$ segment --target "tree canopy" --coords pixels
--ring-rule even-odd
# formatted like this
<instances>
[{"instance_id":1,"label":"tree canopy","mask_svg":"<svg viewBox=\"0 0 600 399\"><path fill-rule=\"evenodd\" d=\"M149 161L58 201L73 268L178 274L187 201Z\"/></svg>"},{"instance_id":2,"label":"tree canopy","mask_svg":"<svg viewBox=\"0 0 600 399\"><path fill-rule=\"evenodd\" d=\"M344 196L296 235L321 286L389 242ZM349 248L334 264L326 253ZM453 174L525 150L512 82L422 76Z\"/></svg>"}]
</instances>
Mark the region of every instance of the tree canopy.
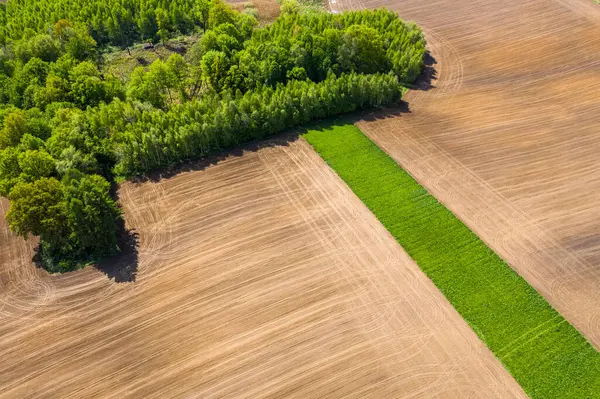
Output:
<instances>
[{"instance_id":1,"label":"tree canopy","mask_svg":"<svg viewBox=\"0 0 600 399\"><path fill-rule=\"evenodd\" d=\"M73 36L77 41L82 40L77 31L84 28L98 44L128 45L137 40L150 40L174 32L189 33L197 26L203 27L208 21L208 0L93 0L89 1L79 0L12 0L4 4L0 3L0 44L41 33L46 33L53 28L63 40L63 26L73 24L79 26L72 32L67 32L67 36ZM84 38L82 45L88 40Z\"/></svg>"},{"instance_id":2,"label":"tree canopy","mask_svg":"<svg viewBox=\"0 0 600 399\"><path fill-rule=\"evenodd\" d=\"M117 252L117 226L122 213L111 195L111 185L118 179L142 175L153 170L235 146L243 142L260 139L290 127L337 114L393 103L399 99L403 84L412 82L421 72L426 45L422 32L415 24L405 23L388 10L358 11L334 14L304 10L292 2L286 1L276 22L260 28L252 15L237 13L220 0L104 0L69 1L57 0L11 0L0 8L0 195L7 196L12 204L6 217L12 230L21 236L40 236L43 263L49 271L65 271ZM184 56L177 54L137 68L122 80L103 71L98 55L107 44L127 46L136 40L167 41L174 32L188 33L194 30L203 37Z\"/></svg>"}]
</instances>

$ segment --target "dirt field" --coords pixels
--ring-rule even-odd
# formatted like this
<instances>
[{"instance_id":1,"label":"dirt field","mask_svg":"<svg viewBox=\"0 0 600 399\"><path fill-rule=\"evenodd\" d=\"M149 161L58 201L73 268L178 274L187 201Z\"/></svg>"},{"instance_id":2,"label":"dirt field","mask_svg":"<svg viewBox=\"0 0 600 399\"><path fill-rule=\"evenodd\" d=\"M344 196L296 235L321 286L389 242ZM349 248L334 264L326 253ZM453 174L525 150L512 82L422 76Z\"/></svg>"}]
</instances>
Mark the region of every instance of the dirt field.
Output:
<instances>
[{"instance_id":1,"label":"dirt field","mask_svg":"<svg viewBox=\"0 0 600 399\"><path fill-rule=\"evenodd\" d=\"M398 11L404 19L413 20L424 27L434 59L435 74L430 91L415 90L406 97L411 112L394 119L360 123L362 129L487 242L600 349L600 165L598 159L600 152L600 7L589 0L482 0L424 1L420 0L384 1L337 0L336 9L385 6Z\"/></svg>"},{"instance_id":2,"label":"dirt field","mask_svg":"<svg viewBox=\"0 0 600 399\"><path fill-rule=\"evenodd\" d=\"M94 268L53 278L31 266L31 246L0 228L0 397L279 397L283 396L428 397L523 397L516 383L378 222L302 141L229 158L208 168L141 185L126 184L120 191L128 222L139 234L139 254L130 253L117 269L106 271L120 280L135 279L135 283L114 283ZM492 0L386 1L336 0L332 8L388 6L424 26L436 64L432 88L409 93L410 112L396 118L361 122L360 127L483 238L600 348L600 168L597 164L600 128L600 7L587 0Z\"/></svg>"},{"instance_id":3,"label":"dirt field","mask_svg":"<svg viewBox=\"0 0 600 399\"><path fill-rule=\"evenodd\" d=\"M136 227L140 242L135 283L115 283L93 268L52 278L30 265L31 248L2 229L0 279L0 397L232 397L446 397L450 398L501 397L525 397L518 385L374 217L303 140L231 157L205 169L183 173L158 183L126 184L120 190L128 224ZM133 274L132 268L115 274L122 280Z\"/></svg>"}]
</instances>

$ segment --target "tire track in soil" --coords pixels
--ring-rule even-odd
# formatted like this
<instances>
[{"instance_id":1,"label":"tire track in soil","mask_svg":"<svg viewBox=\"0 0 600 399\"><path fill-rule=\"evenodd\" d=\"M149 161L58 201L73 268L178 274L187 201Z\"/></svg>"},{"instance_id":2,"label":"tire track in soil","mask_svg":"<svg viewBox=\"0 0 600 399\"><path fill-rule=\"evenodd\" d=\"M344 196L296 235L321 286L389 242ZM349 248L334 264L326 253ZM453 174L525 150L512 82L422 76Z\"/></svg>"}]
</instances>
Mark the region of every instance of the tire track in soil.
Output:
<instances>
[{"instance_id":1,"label":"tire track in soil","mask_svg":"<svg viewBox=\"0 0 600 399\"><path fill-rule=\"evenodd\" d=\"M302 139L281 145L271 142L260 150L229 158L203 170L183 173L157 183L123 184L119 189L128 227L135 227L140 239L138 277L134 284L111 284L102 273L89 269L61 276L50 276L28 264L30 245L3 230L1 274L4 288L6 278L18 277L32 288L42 280L51 290L44 304L31 307L26 295L10 296L11 314L0 314L0 397L146 397L185 396L253 398L260 397L524 397L520 388L445 299L365 207Z\"/></svg>"},{"instance_id":2,"label":"tire track in soil","mask_svg":"<svg viewBox=\"0 0 600 399\"><path fill-rule=\"evenodd\" d=\"M416 0L390 1L370 0L364 4L369 8L384 6L397 10L402 18L415 21L423 27L433 56L436 60L437 76L430 91L412 90L405 97L411 111L398 117L358 122L359 127L502 257L595 345L600 348L600 229L598 210L600 200L600 170L595 159L600 147L600 10L584 1L536 0L497 2L491 0L422 2Z\"/></svg>"}]
</instances>

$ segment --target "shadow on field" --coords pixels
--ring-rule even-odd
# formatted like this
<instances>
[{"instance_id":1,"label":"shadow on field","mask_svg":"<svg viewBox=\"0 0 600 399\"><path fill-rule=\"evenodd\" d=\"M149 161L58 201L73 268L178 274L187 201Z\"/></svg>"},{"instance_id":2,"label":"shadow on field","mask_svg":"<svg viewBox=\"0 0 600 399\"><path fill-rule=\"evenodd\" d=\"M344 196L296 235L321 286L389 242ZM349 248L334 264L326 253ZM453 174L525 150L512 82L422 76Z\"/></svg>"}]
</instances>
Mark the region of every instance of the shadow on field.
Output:
<instances>
[{"instance_id":1,"label":"shadow on field","mask_svg":"<svg viewBox=\"0 0 600 399\"><path fill-rule=\"evenodd\" d=\"M428 52L424 55L424 67L423 71L419 77L411 86L411 90L416 90L427 91L431 89L436 87L432 85L432 80L437 80L437 71L435 67L437 63L436 59Z\"/></svg>"},{"instance_id":2,"label":"shadow on field","mask_svg":"<svg viewBox=\"0 0 600 399\"><path fill-rule=\"evenodd\" d=\"M86 267L93 267L106 275L109 279L113 280L117 283L131 282L135 282L138 268L138 258L139 234L132 229L126 229L124 220L120 219L117 239L120 250L118 254L101 260L96 263ZM32 262L36 267L52 273L42 262L41 247L39 243L34 248ZM81 269L78 267L72 270L66 270L59 273L66 274L76 272Z\"/></svg>"},{"instance_id":3,"label":"shadow on field","mask_svg":"<svg viewBox=\"0 0 600 399\"><path fill-rule=\"evenodd\" d=\"M139 235L135 230L126 228L123 220L120 220L118 239L120 251L117 255L105 259L94 265L95 268L105 274L110 279L114 279L116 283L131 282L135 282L138 268L138 257Z\"/></svg>"}]
</instances>

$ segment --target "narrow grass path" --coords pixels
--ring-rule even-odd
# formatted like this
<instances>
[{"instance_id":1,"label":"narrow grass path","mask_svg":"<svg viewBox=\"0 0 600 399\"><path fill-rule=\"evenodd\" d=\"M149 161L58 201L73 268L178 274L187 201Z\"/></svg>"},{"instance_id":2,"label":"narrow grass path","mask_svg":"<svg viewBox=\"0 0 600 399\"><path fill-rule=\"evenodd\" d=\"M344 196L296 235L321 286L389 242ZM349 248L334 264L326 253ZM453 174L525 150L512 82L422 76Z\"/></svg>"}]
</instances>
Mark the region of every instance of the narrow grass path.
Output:
<instances>
[{"instance_id":1,"label":"narrow grass path","mask_svg":"<svg viewBox=\"0 0 600 399\"><path fill-rule=\"evenodd\" d=\"M521 385L527 394L534 398L600 398L600 353L523 279L455 216L432 196L392 159L372 142L353 124L338 120L310 126L303 136L374 214L405 249Z\"/></svg>"}]
</instances>

